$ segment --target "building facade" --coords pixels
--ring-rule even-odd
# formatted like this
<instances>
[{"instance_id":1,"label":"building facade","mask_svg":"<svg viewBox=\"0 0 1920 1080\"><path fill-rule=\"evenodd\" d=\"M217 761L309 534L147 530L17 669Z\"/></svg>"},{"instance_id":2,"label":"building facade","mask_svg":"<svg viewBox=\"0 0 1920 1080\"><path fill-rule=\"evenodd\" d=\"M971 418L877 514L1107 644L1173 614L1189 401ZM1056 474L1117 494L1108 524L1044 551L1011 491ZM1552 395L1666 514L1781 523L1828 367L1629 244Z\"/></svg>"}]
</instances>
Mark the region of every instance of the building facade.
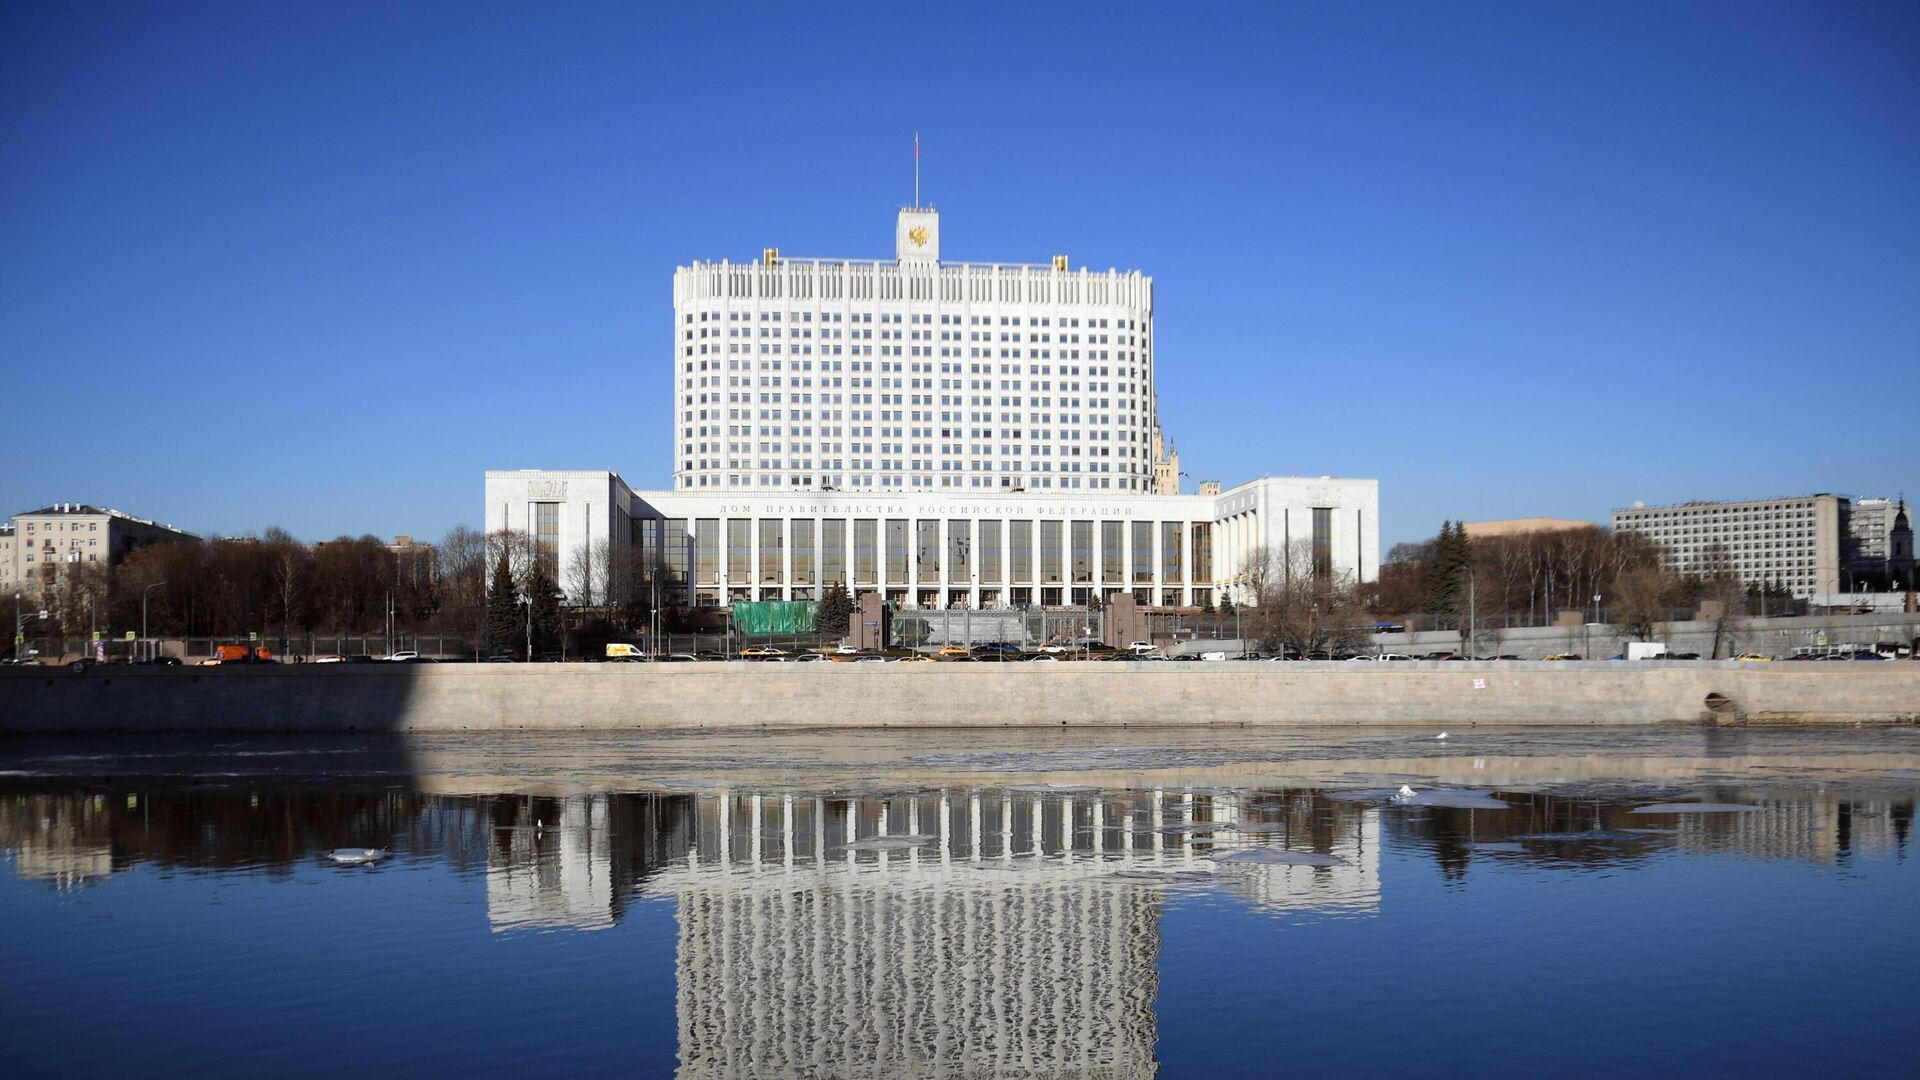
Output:
<instances>
[{"instance_id":1,"label":"building facade","mask_svg":"<svg viewBox=\"0 0 1920 1080\"><path fill-rule=\"evenodd\" d=\"M1378 570L1377 480L1334 478L1264 478L1212 495L960 492L634 492L614 472L523 470L486 473L486 529L526 534L554 567L574 566L580 550L629 544L642 566L657 567L681 603L709 606L740 600L811 600L835 583L909 607L1000 607L1073 605L1129 593L1144 605L1189 606L1248 600L1247 564L1254 548L1307 549L1317 568L1340 580L1373 581Z\"/></svg>"},{"instance_id":2,"label":"building facade","mask_svg":"<svg viewBox=\"0 0 1920 1080\"><path fill-rule=\"evenodd\" d=\"M1869 586L1886 587L1893 581L1912 585L1912 534L1902 502L1822 494L1741 502L1691 502L1669 507L1634 507L1612 511L1614 529L1644 534L1663 548L1666 567L1685 574L1708 574L1728 569L1749 585L1777 585L1802 598L1852 592Z\"/></svg>"},{"instance_id":3,"label":"building facade","mask_svg":"<svg viewBox=\"0 0 1920 1080\"><path fill-rule=\"evenodd\" d=\"M1184 606L1246 601L1249 557L1257 547L1296 549L1328 578L1364 583L1378 576L1378 483L1370 479L1268 477L1227 489L1209 480L1197 495L1179 493L1179 462L1156 417L1152 281L1138 272L1071 270L1064 255L1045 265L941 262L938 213L916 205L899 211L893 261L796 260L769 248L758 263L695 263L674 271L673 480L669 491L635 491L614 471L487 471L485 528L526 534L575 602L600 599L575 567L625 558L687 605L818 598L832 584L909 607L976 608L1076 605L1129 593L1144 605Z\"/></svg>"},{"instance_id":4,"label":"building facade","mask_svg":"<svg viewBox=\"0 0 1920 1080\"><path fill-rule=\"evenodd\" d=\"M1914 586L1913 573L1914 565L1913 534L1904 499L1862 498L1852 500L1847 516L1846 563L1841 585L1845 591L1908 589Z\"/></svg>"},{"instance_id":5,"label":"building facade","mask_svg":"<svg viewBox=\"0 0 1920 1080\"><path fill-rule=\"evenodd\" d=\"M674 489L679 490L823 491L995 490L1133 492L1154 491L1156 434L1152 281L1138 272L1069 270L1064 255L1047 264L941 262L939 214L930 207L908 207L896 219L894 260L787 259L769 248L759 263L697 262L674 275Z\"/></svg>"},{"instance_id":6,"label":"building facade","mask_svg":"<svg viewBox=\"0 0 1920 1080\"><path fill-rule=\"evenodd\" d=\"M1467 536L1474 540L1511 537L1594 528L1596 523L1592 521L1551 517L1527 517L1462 523Z\"/></svg>"},{"instance_id":7,"label":"building facade","mask_svg":"<svg viewBox=\"0 0 1920 1080\"><path fill-rule=\"evenodd\" d=\"M31 592L51 587L66 568L91 565L111 568L135 548L150 543L194 538L172 526L101 507L77 503L60 503L15 515L0 537L0 587Z\"/></svg>"}]
</instances>

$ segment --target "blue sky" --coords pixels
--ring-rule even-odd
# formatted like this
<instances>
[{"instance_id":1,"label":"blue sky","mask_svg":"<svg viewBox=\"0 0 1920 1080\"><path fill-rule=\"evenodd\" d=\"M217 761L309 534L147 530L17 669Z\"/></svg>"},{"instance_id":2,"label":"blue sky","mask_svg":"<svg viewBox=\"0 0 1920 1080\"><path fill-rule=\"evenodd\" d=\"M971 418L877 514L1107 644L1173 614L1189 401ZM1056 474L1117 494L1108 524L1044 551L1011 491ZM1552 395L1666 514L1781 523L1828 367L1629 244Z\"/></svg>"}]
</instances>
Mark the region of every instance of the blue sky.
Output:
<instances>
[{"instance_id":1,"label":"blue sky","mask_svg":"<svg viewBox=\"0 0 1920 1080\"><path fill-rule=\"evenodd\" d=\"M0 10L0 428L9 434L0 513L62 500L103 503L207 532L437 534L480 519L484 468L615 468L638 487L667 484L671 268L696 259L890 255L893 210L912 196L912 132L922 132L925 198L941 208L945 256L1141 269L1155 278L1161 416L1193 477L1234 483L1266 472L1379 476L1386 542L1428 536L1446 517L1599 516L1619 504L1825 491L1897 495L1913 480L1920 322L1920 4L1681 4L917 5L524 5L4 4Z\"/></svg>"}]
</instances>

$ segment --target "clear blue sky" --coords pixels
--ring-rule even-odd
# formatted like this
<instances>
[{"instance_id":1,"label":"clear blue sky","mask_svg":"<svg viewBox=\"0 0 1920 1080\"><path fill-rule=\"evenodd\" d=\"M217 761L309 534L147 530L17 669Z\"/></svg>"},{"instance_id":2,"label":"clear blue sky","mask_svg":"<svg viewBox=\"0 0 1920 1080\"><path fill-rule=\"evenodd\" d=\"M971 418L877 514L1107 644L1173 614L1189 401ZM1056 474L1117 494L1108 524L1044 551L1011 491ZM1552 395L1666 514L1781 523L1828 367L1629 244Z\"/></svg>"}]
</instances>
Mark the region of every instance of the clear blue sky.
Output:
<instances>
[{"instance_id":1,"label":"clear blue sky","mask_svg":"<svg viewBox=\"0 0 1920 1080\"><path fill-rule=\"evenodd\" d=\"M429 536L480 519L484 468L616 468L638 487L667 484L671 268L696 259L890 255L893 210L911 197L911 134L922 131L926 198L940 207L948 257L1139 268L1156 278L1160 411L1193 477L1236 482L1263 472L1379 476L1387 542L1430 535L1444 517L1600 516L1617 504L1807 492L1898 493L1918 478L1914 410L1920 361L1920 4L1900 3L1260 4L1251 7L819 4L662 14L641 5L12 3L0 7L0 404L0 512L66 500L103 503L212 534L284 526L307 539L365 531Z\"/></svg>"}]
</instances>

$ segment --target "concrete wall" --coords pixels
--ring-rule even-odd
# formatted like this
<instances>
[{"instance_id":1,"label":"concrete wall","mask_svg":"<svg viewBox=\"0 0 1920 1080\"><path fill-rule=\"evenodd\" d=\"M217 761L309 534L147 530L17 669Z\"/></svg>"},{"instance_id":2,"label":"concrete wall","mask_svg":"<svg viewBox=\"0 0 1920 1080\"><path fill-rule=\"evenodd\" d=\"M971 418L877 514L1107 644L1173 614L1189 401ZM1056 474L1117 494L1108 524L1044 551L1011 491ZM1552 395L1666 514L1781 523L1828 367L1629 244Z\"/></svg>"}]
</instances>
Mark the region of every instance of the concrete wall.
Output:
<instances>
[{"instance_id":1,"label":"concrete wall","mask_svg":"<svg viewBox=\"0 0 1920 1080\"><path fill-rule=\"evenodd\" d=\"M1920 614L1887 613L1867 616L1837 615L1776 618L1735 618L1725 627L1719 650L1722 657L1750 652L1783 657L1800 648L1813 646L1823 632L1830 643L1911 642L1920 637ZM1517 655L1527 659L1567 652L1603 659L1622 652L1626 639L1612 624L1602 626L1483 628L1477 639L1476 655ZM1373 635L1376 651L1418 655L1455 650L1461 645L1458 631L1449 630ZM1657 624L1655 640L1664 640L1672 652L1695 652L1708 657L1714 649L1714 622L1686 621Z\"/></svg>"},{"instance_id":2,"label":"concrete wall","mask_svg":"<svg viewBox=\"0 0 1920 1080\"><path fill-rule=\"evenodd\" d=\"M1920 664L1550 663L1413 663L1380 667L1338 663L1136 663L840 665L749 664L383 665L68 670L53 668L0 670L0 733L91 731L259 731L678 730L762 727L865 727L1347 724L1420 726L1618 724L1700 721L1710 693L1732 699L1725 722L1914 721L1920 712Z\"/></svg>"}]
</instances>

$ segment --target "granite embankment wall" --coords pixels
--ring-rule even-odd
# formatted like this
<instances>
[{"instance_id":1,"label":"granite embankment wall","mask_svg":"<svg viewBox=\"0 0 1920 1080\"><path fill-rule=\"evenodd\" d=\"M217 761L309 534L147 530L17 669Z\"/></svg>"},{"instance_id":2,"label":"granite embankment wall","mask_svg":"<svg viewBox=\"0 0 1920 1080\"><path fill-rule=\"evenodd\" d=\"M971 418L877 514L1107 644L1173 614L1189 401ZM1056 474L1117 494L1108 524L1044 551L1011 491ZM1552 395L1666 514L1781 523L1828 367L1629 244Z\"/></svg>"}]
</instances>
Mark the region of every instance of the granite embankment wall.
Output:
<instances>
[{"instance_id":1,"label":"granite embankment wall","mask_svg":"<svg viewBox=\"0 0 1920 1080\"><path fill-rule=\"evenodd\" d=\"M350 665L216 668L97 668L81 674L61 668L0 669L0 734L96 731L403 732L735 729L761 727L1104 727L1126 725L1558 725L1687 722L1913 722L1920 717L1920 663L1841 664L1414 662L1380 665L1331 663L795 664ZM1712 694L1731 703L1709 713Z\"/></svg>"}]
</instances>

